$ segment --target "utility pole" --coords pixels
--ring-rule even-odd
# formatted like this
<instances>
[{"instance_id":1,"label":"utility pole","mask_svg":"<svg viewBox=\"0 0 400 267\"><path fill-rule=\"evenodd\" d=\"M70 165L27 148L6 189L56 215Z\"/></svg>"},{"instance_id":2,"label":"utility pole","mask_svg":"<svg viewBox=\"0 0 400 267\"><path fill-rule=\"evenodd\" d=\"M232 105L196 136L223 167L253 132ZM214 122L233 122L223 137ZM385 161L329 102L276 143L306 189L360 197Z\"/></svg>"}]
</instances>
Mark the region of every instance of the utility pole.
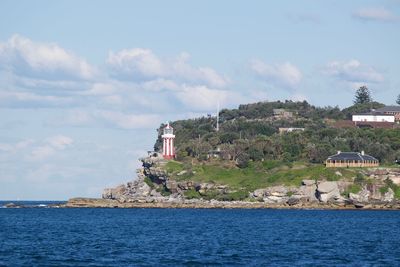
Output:
<instances>
[{"instance_id":1,"label":"utility pole","mask_svg":"<svg viewBox=\"0 0 400 267\"><path fill-rule=\"evenodd\" d=\"M217 119L216 129L217 133L219 130L219 108L220 110L219 104L219 100L217 104L217 108L216 121Z\"/></svg>"}]
</instances>

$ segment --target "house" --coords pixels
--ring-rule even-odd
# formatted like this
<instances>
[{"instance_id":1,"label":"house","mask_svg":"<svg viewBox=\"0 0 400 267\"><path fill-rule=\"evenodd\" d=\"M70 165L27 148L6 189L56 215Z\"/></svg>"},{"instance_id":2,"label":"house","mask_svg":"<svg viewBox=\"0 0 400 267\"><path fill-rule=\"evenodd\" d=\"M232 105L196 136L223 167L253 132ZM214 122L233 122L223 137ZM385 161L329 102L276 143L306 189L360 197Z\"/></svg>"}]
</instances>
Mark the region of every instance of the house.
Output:
<instances>
[{"instance_id":1,"label":"house","mask_svg":"<svg viewBox=\"0 0 400 267\"><path fill-rule=\"evenodd\" d=\"M328 157L325 162L326 167L378 167L379 165L379 161L375 158L372 156L365 154L364 151L358 152L344 152L338 151L338 153L334 155Z\"/></svg>"},{"instance_id":2,"label":"house","mask_svg":"<svg viewBox=\"0 0 400 267\"><path fill-rule=\"evenodd\" d=\"M358 114L352 115L352 121L355 122L389 122L394 123L395 121L395 116L393 115L375 112L373 113Z\"/></svg>"},{"instance_id":3,"label":"house","mask_svg":"<svg viewBox=\"0 0 400 267\"><path fill-rule=\"evenodd\" d=\"M292 127L288 128L279 128L279 132L280 134L299 131L303 131L306 129L304 128L299 128Z\"/></svg>"},{"instance_id":4,"label":"house","mask_svg":"<svg viewBox=\"0 0 400 267\"><path fill-rule=\"evenodd\" d=\"M400 106L386 106L375 110L375 113L390 115L393 115L395 117L395 121L399 122L400 120Z\"/></svg>"}]
</instances>

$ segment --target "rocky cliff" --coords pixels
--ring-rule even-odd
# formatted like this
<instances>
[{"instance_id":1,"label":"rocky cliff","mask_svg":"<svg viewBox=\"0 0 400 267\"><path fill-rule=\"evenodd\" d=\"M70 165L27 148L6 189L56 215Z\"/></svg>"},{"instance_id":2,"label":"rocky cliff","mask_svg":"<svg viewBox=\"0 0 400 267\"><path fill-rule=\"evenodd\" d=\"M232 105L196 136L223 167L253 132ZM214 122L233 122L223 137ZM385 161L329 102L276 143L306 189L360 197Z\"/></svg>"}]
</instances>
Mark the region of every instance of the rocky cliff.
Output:
<instances>
[{"instance_id":1,"label":"rocky cliff","mask_svg":"<svg viewBox=\"0 0 400 267\"><path fill-rule=\"evenodd\" d=\"M370 207L374 205L378 207L386 207L390 205L398 207L394 192L391 188L386 186L388 182L395 184L400 183L400 169L391 169L379 168L366 170L365 174L368 178L369 183L364 183L357 192L346 192L355 182L342 180L337 181L313 180L303 180L301 186L288 186L280 185L263 188L248 193L246 200L241 203L258 203L273 207L283 207L287 206L298 207L320 206L333 205L333 207ZM157 153L141 159L143 167L137 171L137 179L114 188L106 188L101 198L111 200L115 203L172 203L186 205L205 205L209 204L225 206L228 201L224 201L213 199L205 199L204 196L209 196L209 191L218 194L225 194L232 192L228 186L220 184L208 183L196 183L189 180L177 181L169 177L165 167L166 161ZM188 196L196 194L195 198Z\"/></svg>"}]
</instances>

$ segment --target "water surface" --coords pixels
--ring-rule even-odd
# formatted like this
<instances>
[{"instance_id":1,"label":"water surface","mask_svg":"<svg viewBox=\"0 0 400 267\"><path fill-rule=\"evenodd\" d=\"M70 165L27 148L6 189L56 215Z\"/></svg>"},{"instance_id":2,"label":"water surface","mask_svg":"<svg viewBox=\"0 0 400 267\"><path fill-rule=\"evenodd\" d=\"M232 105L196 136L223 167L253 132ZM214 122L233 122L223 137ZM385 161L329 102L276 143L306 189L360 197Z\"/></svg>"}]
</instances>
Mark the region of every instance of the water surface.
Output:
<instances>
[{"instance_id":1,"label":"water surface","mask_svg":"<svg viewBox=\"0 0 400 267\"><path fill-rule=\"evenodd\" d=\"M343 211L301 210L208 210L182 209L52 209L48 208L28 209L2 209L0 211L0 266L130 266L153 265L177 266L184 265L194 266L209 265L291 266L295 265L376 266L400 266L400 211Z\"/></svg>"}]
</instances>

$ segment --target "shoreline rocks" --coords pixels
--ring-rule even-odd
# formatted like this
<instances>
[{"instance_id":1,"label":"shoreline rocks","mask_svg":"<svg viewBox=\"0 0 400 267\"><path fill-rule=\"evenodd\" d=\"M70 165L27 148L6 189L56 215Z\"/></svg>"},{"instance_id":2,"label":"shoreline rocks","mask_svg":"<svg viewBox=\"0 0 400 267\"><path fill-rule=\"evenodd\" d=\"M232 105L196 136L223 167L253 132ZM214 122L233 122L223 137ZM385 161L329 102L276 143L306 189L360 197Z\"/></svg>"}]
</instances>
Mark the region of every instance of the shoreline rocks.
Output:
<instances>
[{"instance_id":1,"label":"shoreline rocks","mask_svg":"<svg viewBox=\"0 0 400 267\"><path fill-rule=\"evenodd\" d=\"M395 203L395 193L390 188L384 193L380 192L390 174L393 179L399 175L400 171L394 171L383 169L371 169L366 171L370 177L374 177L378 183L365 185L359 193L348 193L349 188L355 183L351 180L330 181L314 179L304 179L300 186L275 185L270 187L257 189L252 192L243 191L234 198L230 197L241 189L233 190L226 185L210 182L198 182L182 179L174 180L165 169L166 160L159 154L155 153L141 160L144 166L137 171L137 179L114 188L105 189L102 196L104 202L97 200L90 200L78 201L74 199L66 206L82 205L105 207L159 207L193 207L212 208L216 207L225 208L255 208L259 207L268 208L315 208L319 209L332 208L353 208L378 207L385 208L391 203ZM177 176L187 175L187 170L181 170ZM343 176L338 170L336 176ZM241 201L232 201L232 199L241 199ZM249 196L243 201L245 195Z\"/></svg>"},{"instance_id":2,"label":"shoreline rocks","mask_svg":"<svg viewBox=\"0 0 400 267\"><path fill-rule=\"evenodd\" d=\"M285 203L272 203L258 202L236 201L218 201L214 200L208 201L191 199L193 200L171 200L163 202L143 202L139 201L133 202L120 202L116 200L106 199L80 198L73 198L60 207L67 208L174 208L209 209L306 209L339 210L356 210L360 209L367 210L400 210L400 202L389 202L355 203L349 202L343 203L329 202L325 203L321 202L302 202L295 198L291 198Z\"/></svg>"}]
</instances>

